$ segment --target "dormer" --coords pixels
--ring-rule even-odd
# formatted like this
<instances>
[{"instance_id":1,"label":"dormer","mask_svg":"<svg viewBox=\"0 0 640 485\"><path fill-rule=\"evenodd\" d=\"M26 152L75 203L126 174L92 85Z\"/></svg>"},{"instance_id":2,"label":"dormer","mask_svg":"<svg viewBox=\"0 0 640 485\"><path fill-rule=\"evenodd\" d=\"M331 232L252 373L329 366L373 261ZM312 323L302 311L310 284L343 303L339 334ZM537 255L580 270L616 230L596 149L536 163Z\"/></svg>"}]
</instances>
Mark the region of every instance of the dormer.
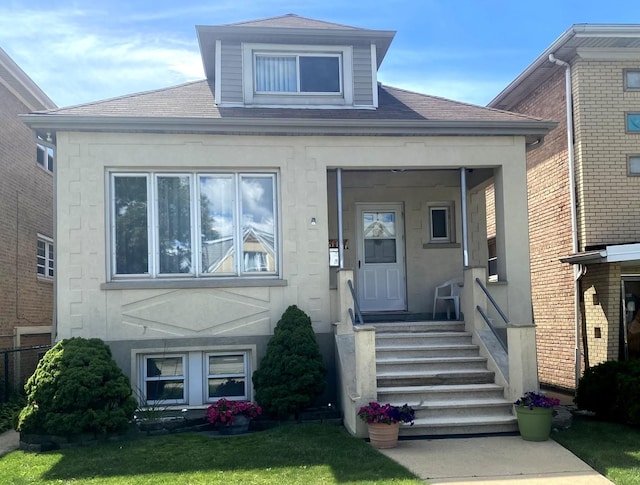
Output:
<instances>
[{"instance_id":1,"label":"dormer","mask_svg":"<svg viewBox=\"0 0 640 485\"><path fill-rule=\"evenodd\" d=\"M396 32L363 29L304 18L293 14L278 17L219 26L196 26L206 77L214 86L216 104L221 107L268 107L352 109L374 109L378 106L377 85L377 71Z\"/></svg>"}]
</instances>

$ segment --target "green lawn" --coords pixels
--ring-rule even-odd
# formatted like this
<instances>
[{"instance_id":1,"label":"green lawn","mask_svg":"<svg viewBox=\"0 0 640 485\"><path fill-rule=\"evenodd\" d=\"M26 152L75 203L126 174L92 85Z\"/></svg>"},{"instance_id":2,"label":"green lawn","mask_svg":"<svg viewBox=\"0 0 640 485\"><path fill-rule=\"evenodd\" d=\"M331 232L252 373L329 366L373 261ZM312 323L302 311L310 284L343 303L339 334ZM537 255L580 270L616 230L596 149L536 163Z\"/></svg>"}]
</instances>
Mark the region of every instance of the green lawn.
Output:
<instances>
[{"instance_id":1,"label":"green lawn","mask_svg":"<svg viewBox=\"0 0 640 485\"><path fill-rule=\"evenodd\" d=\"M603 422L584 417L574 416L572 427L568 430L563 430L552 435L555 440L609 479L618 485L634 485L640 483L640 429L627 426Z\"/></svg>"},{"instance_id":2,"label":"green lawn","mask_svg":"<svg viewBox=\"0 0 640 485\"><path fill-rule=\"evenodd\" d=\"M209 437L200 433L188 433L144 438L133 441L42 453L28 453L16 451L0 458L0 484L63 484L67 483L98 484L151 484L158 485L223 483L228 484L415 484L423 484L414 475L361 440L351 437L343 428L325 425L289 425L262 432L230 437Z\"/></svg>"}]
</instances>

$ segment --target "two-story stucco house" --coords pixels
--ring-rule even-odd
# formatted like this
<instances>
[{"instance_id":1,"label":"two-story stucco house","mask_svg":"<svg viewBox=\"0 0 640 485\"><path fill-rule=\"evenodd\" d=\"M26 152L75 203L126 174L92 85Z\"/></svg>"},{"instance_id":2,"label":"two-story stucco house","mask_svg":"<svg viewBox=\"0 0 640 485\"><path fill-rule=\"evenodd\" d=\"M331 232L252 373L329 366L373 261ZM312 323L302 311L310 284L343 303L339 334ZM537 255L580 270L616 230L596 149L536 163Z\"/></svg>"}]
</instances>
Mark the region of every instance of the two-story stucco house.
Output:
<instances>
[{"instance_id":1,"label":"two-story stucco house","mask_svg":"<svg viewBox=\"0 0 640 485\"><path fill-rule=\"evenodd\" d=\"M55 104L9 56L4 50L0 49L0 213L0 331L0 349L4 350L49 345L51 341L51 326L53 311L54 244L53 197L53 181L54 159L53 147L45 137L37 140L31 130L19 119L19 115L33 111L56 108ZM37 350L8 353L6 375L4 356L0 362L0 374L3 385L0 389L0 401L8 393L19 390L34 369L37 362Z\"/></svg>"},{"instance_id":2,"label":"two-story stucco house","mask_svg":"<svg viewBox=\"0 0 640 485\"><path fill-rule=\"evenodd\" d=\"M340 402L349 428L357 433L354 410L358 404L377 397L377 360L372 328L352 324L348 314L356 299L362 312L390 315L426 314L433 311L435 287L449 279L466 277L459 299L466 322L454 322L472 350L471 333L482 326L473 303L486 300L471 275L485 283L487 253L484 188L496 183L497 236L502 284L495 295L512 324L524 331L509 340L509 376L501 376L494 358L479 357L485 370L474 370L471 378L489 379L506 406L510 420L512 394L537 384L535 354L531 349L531 305L528 254L525 154L554 124L540 119L419 94L378 84L377 72L396 33L352 27L289 15L262 20L196 28L207 79L174 87L30 115L23 119L38 133L51 133L57 144L57 339L78 336L103 338L111 347L117 361L146 400L192 407L204 406L220 397L252 399L251 373L257 368L280 315L293 303L310 315L330 375L324 402ZM438 303L437 315L444 316L447 299ZM454 360L441 360L440 366L454 366Z\"/></svg>"},{"instance_id":3,"label":"two-story stucco house","mask_svg":"<svg viewBox=\"0 0 640 485\"><path fill-rule=\"evenodd\" d=\"M541 383L564 389L574 389L584 367L608 361L640 357L640 323L634 321L640 305L640 229L636 222L640 214L638 191L640 187L640 25L596 25L578 24L568 29L490 103L492 107L559 121L559 126L549 134L541 147L528 152L527 160L533 302Z\"/></svg>"}]
</instances>

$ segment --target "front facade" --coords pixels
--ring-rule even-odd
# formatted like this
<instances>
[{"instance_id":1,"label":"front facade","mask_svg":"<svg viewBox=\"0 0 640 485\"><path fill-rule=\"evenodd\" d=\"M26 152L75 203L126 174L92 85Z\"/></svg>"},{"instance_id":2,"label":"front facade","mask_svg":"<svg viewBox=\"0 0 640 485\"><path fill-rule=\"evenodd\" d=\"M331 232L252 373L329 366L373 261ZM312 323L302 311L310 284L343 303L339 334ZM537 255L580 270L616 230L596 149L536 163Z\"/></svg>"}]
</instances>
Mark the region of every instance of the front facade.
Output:
<instances>
[{"instance_id":1,"label":"front facade","mask_svg":"<svg viewBox=\"0 0 640 485\"><path fill-rule=\"evenodd\" d=\"M345 268L353 269L356 295L364 312L431 313L435 286L463 274L463 268L487 264L484 188L493 181L498 188L498 245L502 255L500 271L510 282L501 297L514 322L531 323L524 187L526 144L546 134L552 124L536 118L486 109L379 85L376 72L395 33L360 29L288 15L254 22L197 28L207 79L166 89L23 117L37 133L52 130L57 144L57 339L79 336L104 338L144 401L198 407L222 397L252 399L251 373L257 368L279 317L293 303L310 315L329 373L329 386L319 405L337 400L334 323L343 321L339 279Z\"/></svg>"},{"instance_id":2,"label":"front facade","mask_svg":"<svg viewBox=\"0 0 640 485\"><path fill-rule=\"evenodd\" d=\"M636 243L640 241L640 233L634 221L640 216L640 206L637 202L640 143L640 129L635 126L640 105L640 26L612 25L575 25L566 32L511 84L491 102L489 106L559 121L559 126L547 136L543 145L527 154L527 166L534 317L537 329L537 347L541 383L573 390L584 368L609 360L620 360L639 355L632 342L634 333L632 325L638 306L640 268ZM570 123L571 142L567 138L567 124Z\"/></svg>"},{"instance_id":3,"label":"front facade","mask_svg":"<svg viewBox=\"0 0 640 485\"><path fill-rule=\"evenodd\" d=\"M53 189L54 154L52 145L44 138L36 140L31 130L17 117L35 110L52 109L56 106L1 48L0 50L0 173L0 208L2 215L0 222L0 349L9 349L50 344L53 309L54 246ZM9 377L17 388L35 368L35 361L23 362L11 355Z\"/></svg>"}]
</instances>

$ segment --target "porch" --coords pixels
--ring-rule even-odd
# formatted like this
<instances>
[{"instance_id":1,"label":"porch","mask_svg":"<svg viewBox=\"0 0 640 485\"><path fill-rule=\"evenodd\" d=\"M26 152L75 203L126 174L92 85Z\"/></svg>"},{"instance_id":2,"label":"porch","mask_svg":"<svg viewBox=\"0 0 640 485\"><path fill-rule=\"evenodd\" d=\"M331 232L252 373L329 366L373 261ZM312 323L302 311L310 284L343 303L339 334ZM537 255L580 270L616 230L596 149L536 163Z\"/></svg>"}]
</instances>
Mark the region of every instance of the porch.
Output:
<instances>
[{"instance_id":1,"label":"porch","mask_svg":"<svg viewBox=\"0 0 640 485\"><path fill-rule=\"evenodd\" d=\"M402 426L400 433L405 436L441 436L503 433L518 430L511 403L526 391L538 388L535 342L535 327L531 324L510 325L509 320L498 322L503 317L493 318L500 307L484 284L486 273L484 268L469 268L464 270L464 284L461 294L464 320L375 323L361 323L357 300L350 284L353 273L349 270L340 271L338 281L342 320L334 324L340 402L346 427L352 434L362 437L367 435L366 425L357 417L357 409L371 401L389 402L395 405L408 403L416 409L415 426ZM505 293L497 290L496 295L499 300Z\"/></svg>"}]
</instances>

